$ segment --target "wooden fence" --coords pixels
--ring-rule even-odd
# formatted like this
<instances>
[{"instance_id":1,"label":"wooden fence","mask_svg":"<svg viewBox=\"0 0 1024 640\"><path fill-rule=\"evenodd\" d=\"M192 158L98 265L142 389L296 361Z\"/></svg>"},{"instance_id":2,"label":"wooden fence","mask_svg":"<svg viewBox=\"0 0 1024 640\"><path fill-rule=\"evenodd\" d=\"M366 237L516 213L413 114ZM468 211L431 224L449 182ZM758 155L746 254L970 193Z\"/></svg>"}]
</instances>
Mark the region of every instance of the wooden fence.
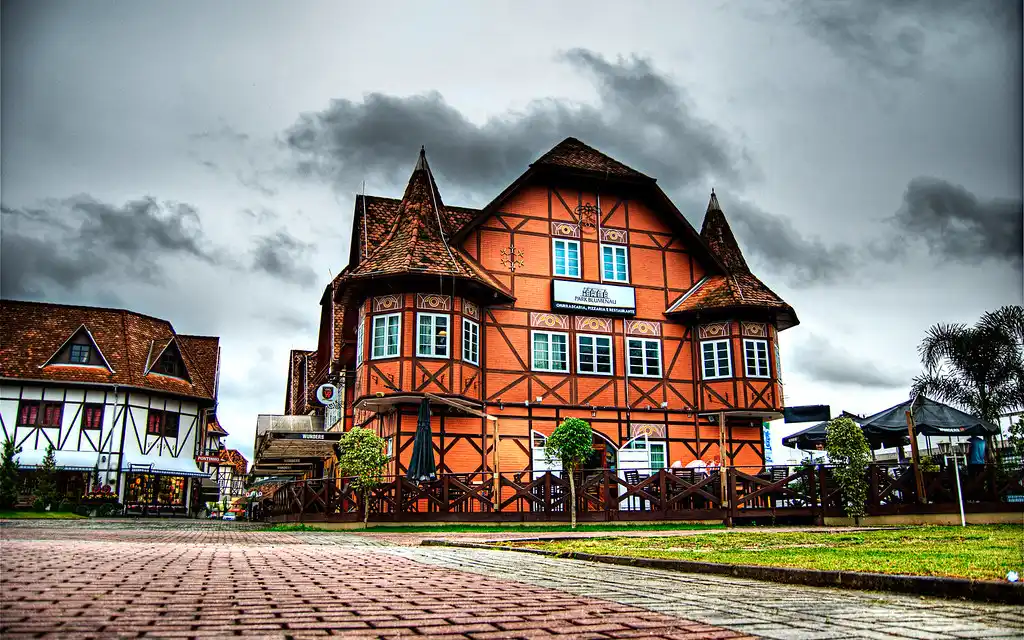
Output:
<instances>
[{"instance_id":1,"label":"wooden fence","mask_svg":"<svg viewBox=\"0 0 1024 640\"><path fill-rule=\"evenodd\" d=\"M842 494L828 465L812 467L731 467L704 472L688 469L617 472L608 469L584 470L576 478L577 517L581 521L701 520L788 519L822 522L825 516L843 516ZM404 477L389 477L366 497L372 522L455 521L519 522L569 520L569 480L557 472L501 473L496 484L493 473L441 474L436 481L416 484ZM939 513L958 513L956 482L952 469L924 473L925 496L919 498L910 464L871 464L868 473L868 496L865 507L868 515ZM259 506L257 517L274 522L362 521L364 503L347 478L323 478L286 483ZM1005 470L989 465L979 469L961 470L961 482L966 512L1024 511L1024 469Z\"/></svg>"}]
</instances>

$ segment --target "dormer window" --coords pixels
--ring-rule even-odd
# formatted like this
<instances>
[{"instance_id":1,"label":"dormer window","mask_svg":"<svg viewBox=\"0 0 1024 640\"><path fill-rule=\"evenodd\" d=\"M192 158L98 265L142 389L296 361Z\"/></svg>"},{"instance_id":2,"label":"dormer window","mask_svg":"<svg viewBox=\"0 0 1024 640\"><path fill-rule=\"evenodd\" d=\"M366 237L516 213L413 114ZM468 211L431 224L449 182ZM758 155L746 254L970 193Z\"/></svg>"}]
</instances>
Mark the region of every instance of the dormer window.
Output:
<instances>
[{"instance_id":1,"label":"dormer window","mask_svg":"<svg viewBox=\"0 0 1024 640\"><path fill-rule=\"evenodd\" d=\"M176 341L172 340L164 349L157 358L150 368L150 372L158 374L180 378L185 380L189 380L189 376Z\"/></svg>"},{"instance_id":2,"label":"dormer window","mask_svg":"<svg viewBox=\"0 0 1024 640\"><path fill-rule=\"evenodd\" d=\"M69 360L71 364L88 364L90 359L90 354L91 350L89 345L85 344L72 344L70 349Z\"/></svg>"}]
</instances>

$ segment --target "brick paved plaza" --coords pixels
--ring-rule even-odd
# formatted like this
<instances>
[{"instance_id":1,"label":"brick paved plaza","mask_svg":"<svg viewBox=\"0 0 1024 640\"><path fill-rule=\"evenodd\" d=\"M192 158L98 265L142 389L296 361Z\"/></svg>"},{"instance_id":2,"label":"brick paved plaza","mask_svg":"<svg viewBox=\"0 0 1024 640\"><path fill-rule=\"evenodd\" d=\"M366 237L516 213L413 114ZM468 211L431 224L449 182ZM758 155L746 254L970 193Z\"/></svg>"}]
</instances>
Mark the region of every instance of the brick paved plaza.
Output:
<instances>
[{"instance_id":1,"label":"brick paved plaza","mask_svg":"<svg viewBox=\"0 0 1024 640\"><path fill-rule=\"evenodd\" d=\"M370 534L264 532L240 523L183 521L145 522L2 522L0 637L259 637L296 638L335 634L357 637L531 638L555 636L589 638L733 638L758 636L776 638L957 638L1020 637L1024 608L794 586L612 566L495 551L412 546L411 537L402 544Z\"/></svg>"}]
</instances>

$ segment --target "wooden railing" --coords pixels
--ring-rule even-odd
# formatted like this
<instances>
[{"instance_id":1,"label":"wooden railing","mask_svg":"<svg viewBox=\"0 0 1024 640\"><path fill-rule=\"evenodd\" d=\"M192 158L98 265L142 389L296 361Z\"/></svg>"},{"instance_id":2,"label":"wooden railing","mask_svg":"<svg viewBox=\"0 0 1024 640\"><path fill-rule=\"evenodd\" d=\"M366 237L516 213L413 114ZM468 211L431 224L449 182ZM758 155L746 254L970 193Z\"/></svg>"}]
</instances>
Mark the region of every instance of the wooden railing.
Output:
<instances>
[{"instance_id":1,"label":"wooden railing","mask_svg":"<svg viewBox=\"0 0 1024 640\"><path fill-rule=\"evenodd\" d=\"M825 516L843 516L842 494L829 466L810 467L732 467L702 471L690 469L631 470L625 473L608 469L582 470L576 477L576 508L579 521L652 520L716 520L793 518L821 522ZM501 473L496 484L493 473L441 474L435 482L415 484L403 476L386 478L364 500L372 522L437 521L568 521L570 492L568 479L561 472L525 472ZM957 512L956 480L951 469L925 474L926 501L919 500L910 464L872 464L868 472L867 515ZM353 488L350 477L293 481L279 488L263 512L266 518L277 522L362 521L364 502ZM1024 470L1003 471L992 465L976 470L960 470L966 511L1024 511Z\"/></svg>"}]
</instances>

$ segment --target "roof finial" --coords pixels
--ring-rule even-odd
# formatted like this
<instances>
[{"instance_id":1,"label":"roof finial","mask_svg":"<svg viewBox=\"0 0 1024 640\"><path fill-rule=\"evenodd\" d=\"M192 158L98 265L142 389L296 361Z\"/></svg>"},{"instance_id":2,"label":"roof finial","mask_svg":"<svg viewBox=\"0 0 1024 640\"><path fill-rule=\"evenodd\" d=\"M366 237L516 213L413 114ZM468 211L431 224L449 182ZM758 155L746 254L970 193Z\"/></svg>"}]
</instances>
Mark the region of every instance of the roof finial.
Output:
<instances>
[{"instance_id":1,"label":"roof finial","mask_svg":"<svg viewBox=\"0 0 1024 640\"><path fill-rule=\"evenodd\" d=\"M713 186L711 190L711 195L714 196L715 196L715 191Z\"/></svg>"},{"instance_id":2,"label":"roof finial","mask_svg":"<svg viewBox=\"0 0 1024 640\"><path fill-rule=\"evenodd\" d=\"M425 147L421 144L421 149L419 155L414 171L423 170L427 169L425 154Z\"/></svg>"}]
</instances>

